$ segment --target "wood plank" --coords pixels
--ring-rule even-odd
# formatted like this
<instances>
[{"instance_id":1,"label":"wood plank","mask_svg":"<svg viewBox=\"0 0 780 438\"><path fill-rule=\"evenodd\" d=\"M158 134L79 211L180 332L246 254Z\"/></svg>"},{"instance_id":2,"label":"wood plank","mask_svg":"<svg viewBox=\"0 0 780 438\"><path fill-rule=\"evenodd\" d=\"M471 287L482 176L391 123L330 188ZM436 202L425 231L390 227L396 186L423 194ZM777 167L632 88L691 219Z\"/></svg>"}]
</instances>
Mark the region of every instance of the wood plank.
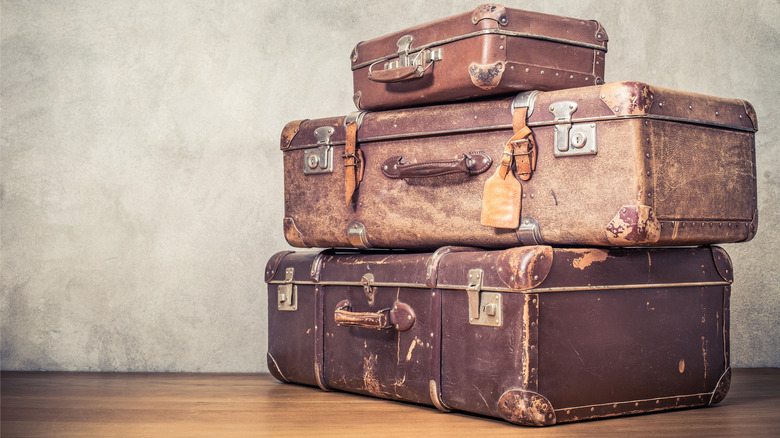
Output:
<instances>
[{"instance_id":1,"label":"wood plank","mask_svg":"<svg viewBox=\"0 0 780 438\"><path fill-rule=\"evenodd\" d=\"M443 414L430 407L371 398L352 394L320 391L316 388L278 383L269 376L260 374L173 374L103 373L0 372L0 431L3 437L26 436L166 436L364 436L418 434L429 436L508 436L512 435L539 436L597 435L607 437L633 435L650 436L780 436L780 369L735 369L731 391L722 404L712 407L556 425L548 428L531 428L512 425L500 420L459 413Z\"/></svg>"}]
</instances>

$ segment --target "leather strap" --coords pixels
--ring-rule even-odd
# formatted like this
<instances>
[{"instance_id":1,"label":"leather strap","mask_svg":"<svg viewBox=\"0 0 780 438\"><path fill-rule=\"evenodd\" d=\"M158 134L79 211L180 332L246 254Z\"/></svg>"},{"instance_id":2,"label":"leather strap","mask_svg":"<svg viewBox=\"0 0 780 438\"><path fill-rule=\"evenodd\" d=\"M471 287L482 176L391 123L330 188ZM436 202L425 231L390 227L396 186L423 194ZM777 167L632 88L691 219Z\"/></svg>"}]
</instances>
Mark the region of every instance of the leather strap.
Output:
<instances>
[{"instance_id":1,"label":"leather strap","mask_svg":"<svg viewBox=\"0 0 780 438\"><path fill-rule=\"evenodd\" d=\"M526 181L530 179L536 166L537 154L537 150L531 129L526 125L527 111L527 107L520 107L515 110L513 114L513 126L514 134L507 144L507 152L511 147L512 158L514 158L518 177L522 180ZM511 164L507 168L511 168Z\"/></svg>"},{"instance_id":2,"label":"leather strap","mask_svg":"<svg viewBox=\"0 0 780 438\"><path fill-rule=\"evenodd\" d=\"M362 161L362 154L357 151L357 143L356 139L357 133L357 122L353 121L346 124L346 136L344 160L345 176L345 202L346 206L350 206L363 174Z\"/></svg>"}]
</instances>

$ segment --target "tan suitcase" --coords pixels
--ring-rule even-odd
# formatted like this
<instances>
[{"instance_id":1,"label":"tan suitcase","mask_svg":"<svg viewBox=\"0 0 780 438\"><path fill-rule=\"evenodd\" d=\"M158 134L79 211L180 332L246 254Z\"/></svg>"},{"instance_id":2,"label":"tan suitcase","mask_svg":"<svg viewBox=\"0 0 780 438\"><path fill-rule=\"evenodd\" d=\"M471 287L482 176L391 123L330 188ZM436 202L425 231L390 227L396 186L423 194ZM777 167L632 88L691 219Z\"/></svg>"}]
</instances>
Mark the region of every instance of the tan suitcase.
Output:
<instances>
[{"instance_id":1,"label":"tan suitcase","mask_svg":"<svg viewBox=\"0 0 780 438\"><path fill-rule=\"evenodd\" d=\"M604 84L604 63L608 37L603 27L595 20L582 20L514 9L489 4L479 6L473 11L417 26L357 44L351 55L354 89L354 101L358 109L373 110L406 107L535 89L548 90Z\"/></svg>"},{"instance_id":2,"label":"tan suitcase","mask_svg":"<svg viewBox=\"0 0 780 438\"><path fill-rule=\"evenodd\" d=\"M752 105L742 100L717 98L665 89L631 81L549 92L526 92L514 97L369 113L289 123L282 132L281 147L284 155L285 201L284 231L289 244L299 247L333 247L436 248L450 244L494 248L533 244L573 246L674 246L746 241L754 236L757 226L757 211L754 134L758 125ZM504 181L517 182L516 198L484 197L486 182L504 168L514 169ZM483 204L505 209L514 219L497 224L483 219ZM523 124L530 128L533 134L517 140Z\"/></svg>"}]
</instances>

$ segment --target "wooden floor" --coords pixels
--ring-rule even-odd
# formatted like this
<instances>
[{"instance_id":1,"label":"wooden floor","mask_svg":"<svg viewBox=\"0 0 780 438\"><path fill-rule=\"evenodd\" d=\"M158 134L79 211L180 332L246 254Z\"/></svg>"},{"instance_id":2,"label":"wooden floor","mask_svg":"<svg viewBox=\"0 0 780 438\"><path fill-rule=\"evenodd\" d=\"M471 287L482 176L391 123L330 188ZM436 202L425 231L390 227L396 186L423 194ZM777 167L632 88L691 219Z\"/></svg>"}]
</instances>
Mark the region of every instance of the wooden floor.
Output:
<instances>
[{"instance_id":1,"label":"wooden floor","mask_svg":"<svg viewBox=\"0 0 780 438\"><path fill-rule=\"evenodd\" d=\"M430 407L387 401L343 393L327 393L315 388L278 383L267 374L165 374L0 372L0 436L5 437L28 436L56 437L65 436L219 437L228 436L353 436L357 437L402 436L550 436L780 436L780 369L736 369L734 373L730 392L722 403L712 407L565 424L544 428L521 427L494 419L459 413L442 414Z\"/></svg>"}]
</instances>

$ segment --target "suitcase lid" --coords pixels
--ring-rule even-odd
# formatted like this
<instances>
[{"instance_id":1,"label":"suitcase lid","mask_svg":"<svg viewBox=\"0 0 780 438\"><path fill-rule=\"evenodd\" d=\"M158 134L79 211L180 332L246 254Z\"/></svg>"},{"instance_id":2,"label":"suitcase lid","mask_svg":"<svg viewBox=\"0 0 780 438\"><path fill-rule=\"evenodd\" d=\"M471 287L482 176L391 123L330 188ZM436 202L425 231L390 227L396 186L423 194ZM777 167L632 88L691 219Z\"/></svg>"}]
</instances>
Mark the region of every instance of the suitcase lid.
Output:
<instances>
[{"instance_id":1,"label":"suitcase lid","mask_svg":"<svg viewBox=\"0 0 780 438\"><path fill-rule=\"evenodd\" d=\"M339 145L345 143L345 122L357 119L359 128L357 138L359 143L436 135L512 129L512 111L519 106L529 106L527 125L532 128L557 124L557 107L564 104L573 106L564 115L570 123L593 122L626 118L648 118L681 122L752 132L759 128L754 107L745 100L721 98L657 87L645 83L628 81L608 83L603 85L545 92L531 91L521 93L513 98L502 98L374 112L354 112L347 116L290 122L282 131L281 150L315 147L319 144Z\"/></svg>"},{"instance_id":2,"label":"suitcase lid","mask_svg":"<svg viewBox=\"0 0 780 438\"><path fill-rule=\"evenodd\" d=\"M266 282L278 284L291 283L367 287L397 287L530 293L658 287L675 287L731 284L733 280L733 267L728 254L721 247L667 248L635 249L631 248L592 249L588 248L557 248L541 245L532 245L500 250L487 250L463 247L443 247L433 253L418 253L396 250L359 251L330 249L319 252L279 252L270 259L266 268Z\"/></svg>"},{"instance_id":3,"label":"suitcase lid","mask_svg":"<svg viewBox=\"0 0 780 438\"><path fill-rule=\"evenodd\" d=\"M373 64L398 58L399 54L405 52L411 54L458 40L488 34L496 34L545 40L606 51L608 38L606 31L597 21L576 19L509 8L500 5L487 4L479 6L473 11L457 15L409 28L357 44L351 53L352 71Z\"/></svg>"}]
</instances>

